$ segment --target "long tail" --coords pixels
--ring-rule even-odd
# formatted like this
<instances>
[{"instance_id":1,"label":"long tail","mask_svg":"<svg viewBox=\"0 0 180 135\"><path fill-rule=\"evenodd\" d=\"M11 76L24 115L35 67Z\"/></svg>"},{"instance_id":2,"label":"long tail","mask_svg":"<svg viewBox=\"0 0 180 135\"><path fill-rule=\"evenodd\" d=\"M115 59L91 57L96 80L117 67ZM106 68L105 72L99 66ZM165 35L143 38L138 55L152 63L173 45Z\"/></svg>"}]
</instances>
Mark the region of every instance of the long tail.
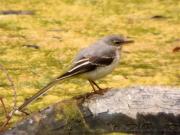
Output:
<instances>
[{"instance_id":1,"label":"long tail","mask_svg":"<svg viewBox=\"0 0 180 135\"><path fill-rule=\"evenodd\" d=\"M19 111L26 107L28 105L35 100L45 93L53 86L61 80L54 79L56 80L54 80L49 83L35 94L31 97L29 99L25 100L25 102L19 107L18 108Z\"/></svg>"},{"instance_id":2,"label":"long tail","mask_svg":"<svg viewBox=\"0 0 180 135\"><path fill-rule=\"evenodd\" d=\"M25 101L22 105L17 108L18 111L20 111L32 102L38 98L42 95L46 93L49 89L60 81L75 75L78 73L74 74L69 74L68 72L58 77L49 83L44 87L36 93L31 97L29 99L25 100Z\"/></svg>"}]
</instances>

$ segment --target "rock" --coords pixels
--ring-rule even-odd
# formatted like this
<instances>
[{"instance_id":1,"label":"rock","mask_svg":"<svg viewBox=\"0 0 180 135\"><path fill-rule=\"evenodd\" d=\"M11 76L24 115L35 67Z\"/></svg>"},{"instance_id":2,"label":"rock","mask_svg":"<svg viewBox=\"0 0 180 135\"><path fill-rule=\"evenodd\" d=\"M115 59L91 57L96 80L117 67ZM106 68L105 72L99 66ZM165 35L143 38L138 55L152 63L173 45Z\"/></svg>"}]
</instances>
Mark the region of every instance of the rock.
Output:
<instances>
[{"instance_id":1,"label":"rock","mask_svg":"<svg viewBox=\"0 0 180 135\"><path fill-rule=\"evenodd\" d=\"M115 132L123 132L130 133L147 134L145 133L154 134L164 134L162 135L177 134L180 130L180 88L162 87L130 87L132 88L113 89L106 92L102 95L94 94L87 94L76 97L72 99L63 101L50 106L42 111L34 113L30 116L16 124L13 128L2 134L4 135L48 135L81 134L99 134Z\"/></svg>"}]
</instances>

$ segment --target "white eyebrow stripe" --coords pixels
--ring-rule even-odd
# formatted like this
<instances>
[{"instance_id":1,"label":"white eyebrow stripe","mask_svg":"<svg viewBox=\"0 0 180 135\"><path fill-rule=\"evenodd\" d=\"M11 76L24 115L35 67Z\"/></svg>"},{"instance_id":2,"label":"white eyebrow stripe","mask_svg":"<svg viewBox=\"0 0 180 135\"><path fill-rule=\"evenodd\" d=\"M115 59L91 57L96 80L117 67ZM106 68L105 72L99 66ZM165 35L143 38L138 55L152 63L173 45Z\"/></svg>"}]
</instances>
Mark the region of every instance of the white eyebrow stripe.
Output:
<instances>
[{"instance_id":1,"label":"white eyebrow stripe","mask_svg":"<svg viewBox=\"0 0 180 135\"><path fill-rule=\"evenodd\" d=\"M76 66L67 72L73 72L71 71L75 70L80 67L90 63L89 61L86 62Z\"/></svg>"}]
</instances>

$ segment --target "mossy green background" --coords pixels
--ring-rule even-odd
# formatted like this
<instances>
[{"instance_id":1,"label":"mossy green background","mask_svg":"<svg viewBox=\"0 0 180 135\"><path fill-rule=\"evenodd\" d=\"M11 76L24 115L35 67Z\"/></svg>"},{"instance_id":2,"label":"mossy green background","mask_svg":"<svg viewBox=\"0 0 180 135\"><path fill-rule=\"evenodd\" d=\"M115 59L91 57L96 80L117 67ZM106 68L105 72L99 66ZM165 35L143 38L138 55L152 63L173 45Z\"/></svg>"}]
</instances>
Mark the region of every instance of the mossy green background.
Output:
<instances>
[{"instance_id":1,"label":"mossy green background","mask_svg":"<svg viewBox=\"0 0 180 135\"><path fill-rule=\"evenodd\" d=\"M173 48L180 45L180 4L179 0L95 0L8 0L0 0L0 10L31 10L36 13L33 15L0 15L0 63L6 67L16 86L17 90L17 104L19 105L27 98L31 96L55 77L67 70L73 58L80 49L87 46L103 36L111 34L120 34L131 37L135 40L134 44L127 46L123 48L122 59L117 69L110 75L98 82L103 87L126 87L140 85L157 85L180 86L180 52L172 53ZM32 111L36 111L58 101L65 99L91 91L91 87L86 80L78 79L72 79L63 82L53 88L44 96L29 106L28 109ZM4 97L5 104L10 109L13 104L12 90L4 74L0 71L0 96ZM41 49L36 49L23 47L28 44L33 45L38 45ZM4 119L4 114L1 106L0 111L0 122ZM164 18L154 19L151 17L157 15L164 16ZM17 117L11 122L13 122L22 117Z\"/></svg>"}]
</instances>

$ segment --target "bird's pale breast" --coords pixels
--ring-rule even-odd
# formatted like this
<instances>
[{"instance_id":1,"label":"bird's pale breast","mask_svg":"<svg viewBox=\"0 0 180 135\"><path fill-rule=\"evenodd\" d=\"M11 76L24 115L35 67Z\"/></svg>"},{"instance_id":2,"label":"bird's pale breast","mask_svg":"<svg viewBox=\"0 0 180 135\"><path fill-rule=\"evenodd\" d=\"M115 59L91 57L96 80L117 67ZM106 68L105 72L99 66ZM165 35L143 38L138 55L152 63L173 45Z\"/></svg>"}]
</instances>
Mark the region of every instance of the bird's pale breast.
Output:
<instances>
[{"instance_id":1,"label":"bird's pale breast","mask_svg":"<svg viewBox=\"0 0 180 135\"><path fill-rule=\"evenodd\" d=\"M113 71L116 66L117 66L119 61L119 56L120 58L119 53L117 49L116 54L116 56L112 63L111 64L107 66L97 67L96 70L83 74L82 77L88 79L92 80L96 80L101 78L107 75Z\"/></svg>"}]
</instances>

